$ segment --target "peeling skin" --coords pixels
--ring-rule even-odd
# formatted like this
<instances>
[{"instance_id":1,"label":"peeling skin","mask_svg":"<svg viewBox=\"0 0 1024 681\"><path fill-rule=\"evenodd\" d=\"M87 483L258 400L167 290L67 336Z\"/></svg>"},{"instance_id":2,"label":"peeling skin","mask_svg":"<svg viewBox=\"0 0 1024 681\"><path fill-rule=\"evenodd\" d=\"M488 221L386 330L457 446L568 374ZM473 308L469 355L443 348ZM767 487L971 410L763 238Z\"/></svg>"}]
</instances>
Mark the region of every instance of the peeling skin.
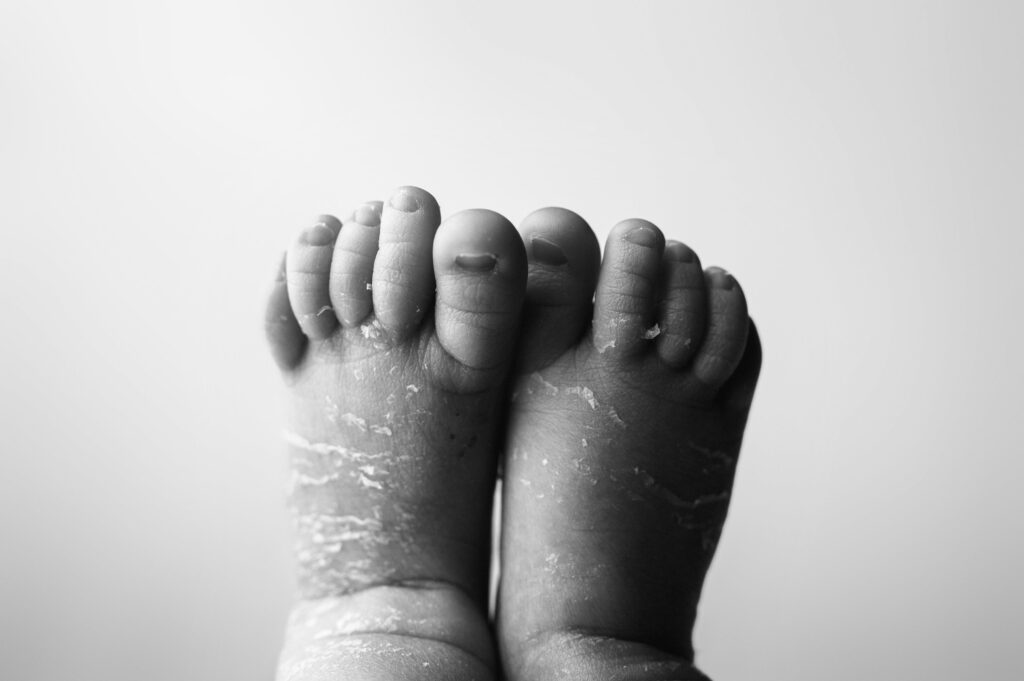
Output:
<instances>
[{"instance_id":1,"label":"peeling skin","mask_svg":"<svg viewBox=\"0 0 1024 681\"><path fill-rule=\"evenodd\" d=\"M347 447L325 443L318 443L312 442L295 433L285 430L282 435L287 444L296 448L316 454L327 456L337 456L344 460L352 461L369 460L386 458L391 458L391 452L384 452L373 454L358 451Z\"/></svg>"},{"instance_id":2,"label":"peeling skin","mask_svg":"<svg viewBox=\"0 0 1024 681\"><path fill-rule=\"evenodd\" d=\"M383 337L384 333L383 327L377 319L373 319L360 325L360 330L364 338L371 340L378 340Z\"/></svg>"},{"instance_id":3,"label":"peeling skin","mask_svg":"<svg viewBox=\"0 0 1024 681\"><path fill-rule=\"evenodd\" d=\"M359 482L363 487L381 490L384 488L382 483L378 481L370 479L366 475L360 474L358 478Z\"/></svg>"},{"instance_id":4,"label":"peeling skin","mask_svg":"<svg viewBox=\"0 0 1024 681\"><path fill-rule=\"evenodd\" d=\"M389 348L386 332L382 324L375 318L365 322L359 327L363 337L372 343L375 349L380 350L385 350Z\"/></svg>"},{"instance_id":5,"label":"peeling skin","mask_svg":"<svg viewBox=\"0 0 1024 681\"><path fill-rule=\"evenodd\" d=\"M599 403L596 399L592 390L584 386L575 386L563 389L566 395L576 395L588 403L591 409L597 409Z\"/></svg>"},{"instance_id":6,"label":"peeling skin","mask_svg":"<svg viewBox=\"0 0 1024 681\"><path fill-rule=\"evenodd\" d=\"M338 555L349 546L362 552L374 552L375 548L396 543L404 547L409 540L405 529L413 516L389 503L388 508L388 527L384 522L381 506L374 507L370 515L364 516L326 512L322 510L308 511L296 509L295 520L300 547L298 552L299 562L307 583L314 587L326 585L336 589L339 584L358 584L361 577L377 579L381 577L381 566L369 561L366 565L375 567L373 574L359 567L359 560ZM392 466L398 460L388 451L372 454L325 442L311 442L300 435L285 431L284 436L289 445L308 456L293 457L293 499L300 501L295 495L303 487L328 485L347 478L368 492L385 490Z\"/></svg>"},{"instance_id":7,"label":"peeling skin","mask_svg":"<svg viewBox=\"0 0 1024 681\"><path fill-rule=\"evenodd\" d=\"M564 576L574 580L595 578L608 571L608 565L583 558L578 554L572 552L566 553L550 552L545 556L543 569L547 574Z\"/></svg>"},{"instance_id":8,"label":"peeling skin","mask_svg":"<svg viewBox=\"0 0 1024 681\"><path fill-rule=\"evenodd\" d=\"M649 340L655 338L661 333L661 329L658 323L655 323L654 325L644 331L641 338Z\"/></svg>"},{"instance_id":9,"label":"peeling skin","mask_svg":"<svg viewBox=\"0 0 1024 681\"><path fill-rule=\"evenodd\" d=\"M527 394L531 395L535 394L535 387L539 390L551 396L556 396L559 392L559 388L545 380L539 372L534 372L529 376L525 387Z\"/></svg>"},{"instance_id":10,"label":"peeling skin","mask_svg":"<svg viewBox=\"0 0 1024 681\"><path fill-rule=\"evenodd\" d=\"M341 415L338 418L343 424L355 427L364 432L366 432L367 428L366 420L349 412Z\"/></svg>"},{"instance_id":11,"label":"peeling skin","mask_svg":"<svg viewBox=\"0 0 1024 681\"><path fill-rule=\"evenodd\" d=\"M326 405L325 410L325 414L328 420L333 423L337 423L339 408L338 406L329 395L325 395L325 401Z\"/></svg>"},{"instance_id":12,"label":"peeling skin","mask_svg":"<svg viewBox=\"0 0 1024 681\"><path fill-rule=\"evenodd\" d=\"M296 523L299 528L308 531L307 535L312 543L320 545L335 544L339 545L335 552L340 549L340 544L347 541L373 539L375 543L389 543L388 535L382 535L383 523L379 518L362 518L351 515L343 515L339 516L320 513L309 513L296 516Z\"/></svg>"},{"instance_id":13,"label":"peeling skin","mask_svg":"<svg viewBox=\"0 0 1024 681\"><path fill-rule=\"evenodd\" d=\"M402 551L410 551L411 543L407 514L401 514L399 518L384 522L380 506L373 508L371 517L316 512L296 513L294 519L298 543L296 554L303 591L307 594L346 593L387 577L394 570L376 558L386 547L394 547Z\"/></svg>"},{"instance_id":14,"label":"peeling skin","mask_svg":"<svg viewBox=\"0 0 1024 681\"><path fill-rule=\"evenodd\" d=\"M337 516L310 513L296 516L295 523L299 536L305 540L300 542L300 549L297 553L300 568L312 578L328 577L325 581L335 581L329 578L329 572L343 575L348 582L352 568L357 568L357 561L342 560L338 555L347 547L357 548L372 553L379 547L391 544L396 540L393 535L384 531L383 523L377 519L364 519L353 516Z\"/></svg>"},{"instance_id":15,"label":"peeling skin","mask_svg":"<svg viewBox=\"0 0 1024 681\"><path fill-rule=\"evenodd\" d=\"M611 327L608 341L594 344L599 354L602 354L610 348L616 347L616 338L619 332L620 327L631 322L631 318L625 315L618 315L608 321ZM595 341L597 340L595 336Z\"/></svg>"},{"instance_id":16,"label":"peeling skin","mask_svg":"<svg viewBox=\"0 0 1024 681\"><path fill-rule=\"evenodd\" d=\"M588 387L579 385L561 388L549 382L538 372L535 372L530 375L526 389L528 394L534 394L534 389L530 384L536 384L543 393L549 396L557 396L561 394L578 397L587 402L591 409L596 409L600 406L600 402L596 398L593 390ZM513 395L513 401L519 395L517 393Z\"/></svg>"},{"instance_id":17,"label":"peeling skin","mask_svg":"<svg viewBox=\"0 0 1024 681\"><path fill-rule=\"evenodd\" d=\"M428 621L424 619L411 620L404 616L395 608L391 607L384 616L378 613L366 614L356 611L348 611L344 613L333 622L331 628L321 630L312 636L314 640L361 633L368 631L379 632L398 632L403 626L408 629L408 625L418 623L423 624ZM330 608L334 608L332 603Z\"/></svg>"},{"instance_id":18,"label":"peeling skin","mask_svg":"<svg viewBox=\"0 0 1024 681\"><path fill-rule=\"evenodd\" d=\"M709 458L714 459L724 464L731 465L734 463L735 459L726 452L720 450L716 450L708 447L703 447L695 443L692 440L687 443L690 449Z\"/></svg>"},{"instance_id":19,"label":"peeling skin","mask_svg":"<svg viewBox=\"0 0 1024 681\"><path fill-rule=\"evenodd\" d=\"M384 490L389 468L394 462L406 459L407 455L396 457L388 450L377 453L368 453L337 445L310 442L297 434L285 431L284 438L290 446L325 460L311 460L293 459L293 467L291 483L291 493L295 494L299 489L327 485L348 477L367 490Z\"/></svg>"},{"instance_id":20,"label":"peeling skin","mask_svg":"<svg viewBox=\"0 0 1024 681\"><path fill-rule=\"evenodd\" d=\"M341 459L334 464L339 467L349 462L360 463L364 462L381 461L387 462L408 460L409 455L400 455L396 456L389 450L374 453L364 452L340 445L312 442L291 431L282 431L282 437L287 444L298 449L322 456L335 457ZM385 427L380 427L384 430L390 430Z\"/></svg>"},{"instance_id":21,"label":"peeling skin","mask_svg":"<svg viewBox=\"0 0 1024 681\"><path fill-rule=\"evenodd\" d=\"M624 429L627 428L627 424L619 417L614 407L610 407L608 413L609 416L616 425Z\"/></svg>"},{"instance_id":22,"label":"peeling skin","mask_svg":"<svg viewBox=\"0 0 1024 681\"><path fill-rule=\"evenodd\" d=\"M365 465L359 467L358 470L364 474L368 476L381 475L387 475L388 473L377 466L373 465Z\"/></svg>"},{"instance_id":23,"label":"peeling skin","mask_svg":"<svg viewBox=\"0 0 1024 681\"><path fill-rule=\"evenodd\" d=\"M593 471L592 465L582 458L575 458L572 462L574 468L583 475L589 476L592 475ZM596 479L594 479L594 480L596 484Z\"/></svg>"},{"instance_id":24,"label":"peeling skin","mask_svg":"<svg viewBox=\"0 0 1024 681\"><path fill-rule=\"evenodd\" d=\"M285 430L282 435L286 443L297 448L318 454L327 455L335 454L345 456L349 456L353 454L353 450L342 446L325 443L314 443L309 441L297 434ZM362 454L357 452L354 454Z\"/></svg>"},{"instance_id":25,"label":"peeling skin","mask_svg":"<svg viewBox=\"0 0 1024 681\"><path fill-rule=\"evenodd\" d=\"M646 471L639 467L634 467L634 474L638 476L645 487L650 488L660 497L673 506L693 510L703 505L714 503L719 503L729 500L731 493L726 491L717 494L703 495L690 500L684 500L660 484Z\"/></svg>"},{"instance_id":26,"label":"peeling skin","mask_svg":"<svg viewBox=\"0 0 1024 681\"><path fill-rule=\"evenodd\" d=\"M340 473L335 472L325 474L321 476L314 476L305 474L297 471L293 471L292 476L292 489L322 486L340 479Z\"/></svg>"}]
</instances>

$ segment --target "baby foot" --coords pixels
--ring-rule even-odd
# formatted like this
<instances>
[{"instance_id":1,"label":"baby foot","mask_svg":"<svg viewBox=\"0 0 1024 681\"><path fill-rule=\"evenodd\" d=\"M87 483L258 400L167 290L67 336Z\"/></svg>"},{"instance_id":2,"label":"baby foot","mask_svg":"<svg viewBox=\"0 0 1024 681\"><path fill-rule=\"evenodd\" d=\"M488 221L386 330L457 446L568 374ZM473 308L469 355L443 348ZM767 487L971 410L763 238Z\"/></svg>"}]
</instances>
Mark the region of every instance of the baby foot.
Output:
<instances>
[{"instance_id":1,"label":"baby foot","mask_svg":"<svg viewBox=\"0 0 1024 681\"><path fill-rule=\"evenodd\" d=\"M486 210L462 211L440 224L438 203L423 189L399 188L386 205L371 203L360 207L344 225L328 215L301 234L289 250L269 302L266 333L288 387L288 445L293 476L290 497L296 519L301 600L292 613L278 674L279 681L322 679L491 679L497 666L486 616L491 508L506 377L517 333L526 277L525 251L518 233L505 218Z\"/></svg>"},{"instance_id":2,"label":"baby foot","mask_svg":"<svg viewBox=\"0 0 1024 681\"><path fill-rule=\"evenodd\" d=\"M760 346L739 283L722 269L703 270L695 253L680 242L667 243L656 226L638 219L617 224L608 238L602 265L595 235L581 218L563 209L544 209L529 216L522 227L530 259L518 375L512 400L504 480L502 558L498 629L503 662L509 679L706 679L693 666L691 634L701 588L725 519L739 449L760 366Z\"/></svg>"}]
</instances>

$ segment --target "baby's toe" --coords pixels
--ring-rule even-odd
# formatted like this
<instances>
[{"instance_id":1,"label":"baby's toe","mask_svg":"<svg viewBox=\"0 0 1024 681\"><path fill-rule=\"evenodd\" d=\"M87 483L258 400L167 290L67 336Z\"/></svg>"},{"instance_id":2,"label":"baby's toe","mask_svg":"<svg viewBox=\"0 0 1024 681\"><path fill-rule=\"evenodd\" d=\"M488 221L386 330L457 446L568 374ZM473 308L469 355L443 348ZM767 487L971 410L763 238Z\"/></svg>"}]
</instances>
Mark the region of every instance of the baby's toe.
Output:
<instances>
[{"instance_id":1,"label":"baby's toe","mask_svg":"<svg viewBox=\"0 0 1024 681\"><path fill-rule=\"evenodd\" d=\"M661 232L655 225L643 220L634 219L621 222L613 228L606 242L604 261L601 267L596 291L593 325L595 347L601 352L609 351L623 356L637 353L648 346L656 321L656 301L662 257L665 241Z\"/></svg>"},{"instance_id":2,"label":"baby's toe","mask_svg":"<svg viewBox=\"0 0 1024 681\"><path fill-rule=\"evenodd\" d=\"M707 323L707 299L704 274L699 259L694 251L684 244L677 241L666 243L662 269L662 291L657 342L657 351L663 361L676 368L683 368L696 353L703 339Z\"/></svg>"},{"instance_id":3,"label":"baby's toe","mask_svg":"<svg viewBox=\"0 0 1024 681\"><path fill-rule=\"evenodd\" d=\"M313 226L301 232L288 251L286 259L286 277L288 294L292 309L304 333L312 339L323 339L330 335L337 325L329 294L329 277L335 240L341 229L341 223L332 216L321 216Z\"/></svg>"},{"instance_id":4,"label":"baby's toe","mask_svg":"<svg viewBox=\"0 0 1024 681\"><path fill-rule=\"evenodd\" d=\"M749 320L745 350L737 368L723 387L721 393L722 401L736 412L747 414L752 402L762 363L762 348L758 332L753 320Z\"/></svg>"},{"instance_id":5,"label":"baby's toe","mask_svg":"<svg viewBox=\"0 0 1024 681\"><path fill-rule=\"evenodd\" d=\"M335 243L330 279L330 297L337 317L345 327L357 326L369 315L372 308L372 280L380 230L382 202L376 201L364 204L355 210L346 222Z\"/></svg>"},{"instance_id":6,"label":"baby's toe","mask_svg":"<svg viewBox=\"0 0 1024 681\"><path fill-rule=\"evenodd\" d=\"M510 222L498 214L485 209L463 211L448 218L439 229L433 245L433 261L437 284L437 298L435 310L436 335L442 347L464 366L474 369L492 369L503 365L509 360L518 337L518 327L527 273L525 252L521 238Z\"/></svg>"},{"instance_id":7,"label":"baby's toe","mask_svg":"<svg viewBox=\"0 0 1024 681\"><path fill-rule=\"evenodd\" d=\"M307 341L293 312L289 298L285 272L285 257L283 256L268 299L265 318L265 331L274 360L282 371L290 370L297 365L304 351Z\"/></svg>"},{"instance_id":8,"label":"baby's toe","mask_svg":"<svg viewBox=\"0 0 1024 681\"><path fill-rule=\"evenodd\" d=\"M527 250L529 265L519 370L528 372L544 366L559 356L580 339L592 316L592 301L600 264L600 247L592 230L580 216L561 208L544 208L527 215L520 228Z\"/></svg>"},{"instance_id":9,"label":"baby's toe","mask_svg":"<svg viewBox=\"0 0 1024 681\"><path fill-rule=\"evenodd\" d=\"M736 279L722 268L712 267L705 270L705 283L707 290L708 318L707 330L701 347L693 362L692 369L694 376L704 384L717 389L735 372L743 356L747 340L749 321L744 293Z\"/></svg>"},{"instance_id":10,"label":"baby's toe","mask_svg":"<svg viewBox=\"0 0 1024 681\"><path fill-rule=\"evenodd\" d=\"M395 341L401 340L418 327L430 307L434 291L434 274L431 261L431 245L440 222L440 210L434 197L424 190L414 187L400 187L383 208L380 225L379 243L372 275L372 304L377 319Z\"/></svg>"}]
</instances>

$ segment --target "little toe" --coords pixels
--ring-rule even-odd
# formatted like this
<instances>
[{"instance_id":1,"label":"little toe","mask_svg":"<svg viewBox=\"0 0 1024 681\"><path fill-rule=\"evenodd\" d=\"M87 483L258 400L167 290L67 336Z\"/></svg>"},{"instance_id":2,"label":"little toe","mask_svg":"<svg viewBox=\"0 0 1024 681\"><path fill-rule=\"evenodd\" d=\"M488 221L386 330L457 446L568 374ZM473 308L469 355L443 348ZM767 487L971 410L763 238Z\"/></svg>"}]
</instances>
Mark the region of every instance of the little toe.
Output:
<instances>
[{"instance_id":1,"label":"little toe","mask_svg":"<svg viewBox=\"0 0 1024 681\"><path fill-rule=\"evenodd\" d=\"M519 372L530 372L546 365L579 340L591 318L593 296L600 266L600 246L591 228L581 217L569 210L551 207L538 210L526 217L520 228L527 251L529 271L527 282Z\"/></svg>"},{"instance_id":2,"label":"little toe","mask_svg":"<svg viewBox=\"0 0 1024 681\"><path fill-rule=\"evenodd\" d=\"M300 326L306 335L314 339L324 339L337 327L337 321L333 313L329 292L329 276L335 240L341 228L341 223L333 216L321 216L313 226L301 232L288 251L286 258L286 276L288 293L292 308Z\"/></svg>"},{"instance_id":3,"label":"little toe","mask_svg":"<svg viewBox=\"0 0 1024 681\"><path fill-rule=\"evenodd\" d=\"M434 276L431 260L432 242L440 222L440 210L434 197L424 190L414 187L400 187L383 207L380 225L378 248L372 276L372 303L377 319L395 340L403 338L419 325L429 308L434 296Z\"/></svg>"},{"instance_id":4,"label":"little toe","mask_svg":"<svg viewBox=\"0 0 1024 681\"><path fill-rule=\"evenodd\" d=\"M436 334L441 346L460 363L473 369L491 369L504 365L510 358L518 336L519 318L524 297L527 272L525 249L518 233L509 221L499 214L483 209L461 211L447 219L438 230L433 249L433 260L437 283L437 301L435 309Z\"/></svg>"},{"instance_id":5,"label":"little toe","mask_svg":"<svg viewBox=\"0 0 1024 681\"><path fill-rule=\"evenodd\" d=\"M684 244L677 241L671 241L666 244L662 269L662 291L657 349L662 360L671 366L678 368L684 367L696 353L702 341L707 322L707 299L704 274L699 259L694 251Z\"/></svg>"},{"instance_id":6,"label":"little toe","mask_svg":"<svg viewBox=\"0 0 1024 681\"><path fill-rule=\"evenodd\" d=\"M723 387L721 393L721 398L723 402L736 412L746 414L752 403L762 363L762 348L758 332L752 318L748 322L748 331L745 349L739 365Z\"/></svg>"},{"instance_id":7,"label":"little toe","mask_svg":"<svg viewBox=\"0 0 1024 681\"><path fill-rule=\"evenodd\" d=\"M707 289L708 321L706 335L698 353L694 359L692 370L696 378L710 387L717 389L734 373L742 358L746 345L749 323L746 301L741 287L734 277L722 268L712 267L705 271L705 280Z\"/></svg>"},{"instance_id":8,"label":"little toe","mask_svg":"<svg viewBox=\"0 0 1024 681\"><path fill-rule=\"evenodd\" d=\"M288 294L285 272L285 256L282 257L268 300L265 317L265 331L272 355L279 368L283 371L293 369L298 363L305 349L307 341L292 310Z\"/></svg>"},{"instance_id":9,"label":"little toe","mask_svg":"<svg viewBox=\"0 0 1024 681\"><path fill-rule=\"evenodd\" d=\"M372 280L375 256L377 251L383 203L379 201L365 203L355 210L346 222L335 243L330 273L330 298L338 320L346 327L358 326L369 314L372 308Z\"/></svg>"},{"instance_id":10,"label":"little toe","mask_svg":"<svg viewBox=\"0 0 1024 681\"><path fill-rule=\"evenodd\" d=\"M618 354L633 354L648 346L656 321L656 297L665 239L660 230L653 224L644 220L634 219L618 223L611 231L606 242L605 253L596 289L593 325L595 345L599 352L612 350Z\"/></svg>"}]
</instances>

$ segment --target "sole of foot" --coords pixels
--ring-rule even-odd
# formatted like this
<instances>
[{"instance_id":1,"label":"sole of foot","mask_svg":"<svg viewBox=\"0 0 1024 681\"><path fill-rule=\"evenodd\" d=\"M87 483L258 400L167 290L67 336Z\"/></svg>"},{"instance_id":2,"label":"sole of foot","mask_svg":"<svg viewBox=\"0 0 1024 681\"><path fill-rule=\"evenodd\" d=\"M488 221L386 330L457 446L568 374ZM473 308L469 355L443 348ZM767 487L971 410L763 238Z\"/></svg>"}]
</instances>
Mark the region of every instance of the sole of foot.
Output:
<instances>
[{"instance_id":1,"label":"sole of foot","mask_svg":"<svg viewBox=\"0 0 1024 681\"><path fill-rule=\"evenodd\" d=\"M279 681L334 679L492 679L497 665L486 611L492 500L509 370L518 329L527 273L524 247L514 227L500 215L484 210L463 211L441 222L437 201L421 188L402 187L386 201L361 205L344 223L328 215L300 233L288 251L267 305L266 328L272 354L282 371L287 388L288 423L286 434L292 473L290 497L296 524L300 601L292 612L278 673Z\"/></svg>"},{"instance_id":2,"label":"sole of foot","mask_svg":"<svg viewBox=\"0 0 1024 681\"><path fill-rule=\"evenodd\" d=\"M703 269L697 255L682 243L666 241L658 228L644 220L627 220L612 228L601 263L597 239L583 219L567 210L550 208L530 214L521 227L528 254L529 275L504 465L501 585L498 600L498 635L506 677L513 680L552 679L623 680L706 679L693 665L692 630L702 585L724 523L742 437L760 368L761 352L757 332L749 319L743 291L733 276L718 268Z\"/></svg>"}]
</instances>

